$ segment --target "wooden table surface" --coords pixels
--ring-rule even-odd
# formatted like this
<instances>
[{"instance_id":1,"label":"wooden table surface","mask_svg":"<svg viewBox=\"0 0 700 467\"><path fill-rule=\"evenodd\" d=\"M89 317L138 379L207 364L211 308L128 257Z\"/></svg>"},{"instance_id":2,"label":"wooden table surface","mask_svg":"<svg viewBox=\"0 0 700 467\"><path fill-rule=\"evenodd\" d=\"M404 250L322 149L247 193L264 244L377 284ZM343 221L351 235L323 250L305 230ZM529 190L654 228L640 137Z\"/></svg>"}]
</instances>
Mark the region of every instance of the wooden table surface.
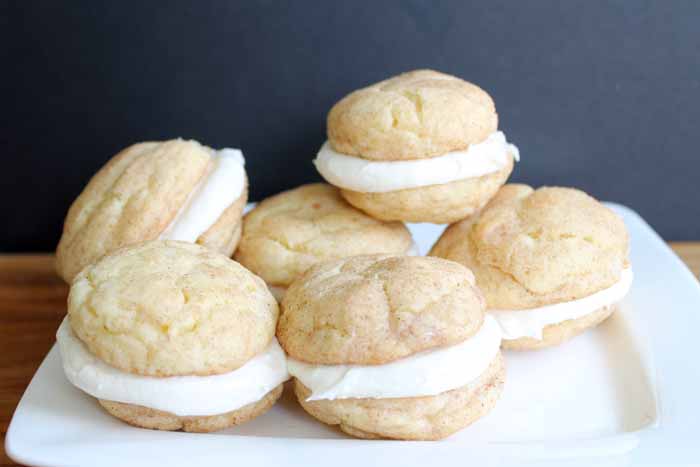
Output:
<instances>
[{"instance_id":1,"label":"wooden table surface","mask_svg":"<svg viewBox=\"0 0 700 467\"><path fill-rule=\"evenodd\" d=\"M34 373L54 342L54 334L64 315L67 287L53 272L53 255L0 255L0 428L2 435L2 447L0 447L0 466L15 465L6 457L4 449L4 438L15 407ZM700 242L671 242L672 247L686 263L696 276L700 276Z\"/></svg>"}]
</instances>

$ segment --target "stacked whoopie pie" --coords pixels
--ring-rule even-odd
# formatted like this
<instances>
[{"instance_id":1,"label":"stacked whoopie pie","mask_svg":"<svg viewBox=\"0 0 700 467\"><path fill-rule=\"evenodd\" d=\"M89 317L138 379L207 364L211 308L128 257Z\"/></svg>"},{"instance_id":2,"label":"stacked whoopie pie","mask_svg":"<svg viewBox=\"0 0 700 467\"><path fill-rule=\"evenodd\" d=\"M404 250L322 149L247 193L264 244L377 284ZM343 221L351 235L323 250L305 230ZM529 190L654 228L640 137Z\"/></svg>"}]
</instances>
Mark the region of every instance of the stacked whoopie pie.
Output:
<instances>
[{"instance_id":1,"label":"stacked whoopie pie","mask_svg":"<svg viewBox=\"0 0 700 467\"><path fill-rule=\"evenodd\" d=\"M418 222L445 223L459 221L480 209L507 180L519 155L517 148L507 142L504 134L498 130L498 117L492 98L478 86L449 75L429 70L420 70L403 74L351 93L335 104L328 114L327 125L328 140L321 148L315 161L318 171L328 182L341 188L341 194L352 205L379 219Z\"/></svg>"},{"instance_id":2,"label":"stacked whoopie pie","mask_svg":"<svg viewBox=\"0 0 700 467\"><path fill-rule=\"evenodd\" d=\"M57 271L71 286L67 316L57 334L67 380L96 399L112 415L136 426L164 430L213 431L241 423L267 411L281 395L283 382L293 376L293 390L301 406L313 417L356 437L420 440L442 439L481 418L495 406L504 385L505 367L501 349L527 350L556 345L607 319L631 287L628 234L620 217L591 197L573 188L505 185L520 154L499 129L494 100L480 87L444 73L419 69L350 93L329 110L327 138L313 163L329 184L308 184L265 199L243 217L248 188L242 153L234 149L213 150L194 141L176 140L136 144L119 153L98 172L70 208L57 251ZM421 257L404 222L451 223L426 257Z\"/></svg>"}]
</instances>

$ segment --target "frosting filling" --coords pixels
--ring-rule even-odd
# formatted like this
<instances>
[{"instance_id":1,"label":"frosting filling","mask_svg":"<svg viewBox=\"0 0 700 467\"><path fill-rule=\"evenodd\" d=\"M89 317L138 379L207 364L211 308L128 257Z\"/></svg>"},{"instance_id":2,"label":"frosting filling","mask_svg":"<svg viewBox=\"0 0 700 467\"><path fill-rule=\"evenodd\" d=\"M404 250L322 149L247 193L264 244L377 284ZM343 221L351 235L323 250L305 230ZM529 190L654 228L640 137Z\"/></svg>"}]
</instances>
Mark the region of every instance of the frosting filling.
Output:
<instances>
[{"instance_id":1,"label":"frosting filling","mask_svg":"<svg viewBox=\"0 0 700 467\"><path fill-rule=\"evenodd\" d=\"M481 327L474 336L457 345L421 352L386 364L376 365L316 365L288 358L288 372L312 391L308 400L330 400L352 398L389 398L431 396L464 386L478 378L489 366L497 356L501 342L501 330L493 317L487 315Z\"/></svg>"},{"instance_id":2,"label":"frosting filling","mask_svg":"<svg viewBox=\"0 0 700 467\"><path fill-rule=\"evenodd\" d=\"M319 151L314 163L319 173L330 183L341 188L366 193L379 193L426 186L443 184L465 179L479 177L500 170L508 164L510 157L519 162L519 151L515 145L508 143L503 132L497 131L480 143L470 145L467 149L448 153L437 157L402 161L373 161L339 153L333 150L329 142L325 142Z\"/></svg>"},{"instance_id":3,"label":"frosting filling","mask_svg":"<svg viewBox=\"0 0 700 467\"><path fill-rule=\"evenodd\" d=\"M627 268L622 271L619 281L610 287L580 299L530 309L512 310L502 310L494 309L488 311L497 321L503 333L503 339L510 340L526 337L541 340L543 336L543 331L546 326L582 317L604 307L612 306L621 300L629 292L633 279L633 274L631 268Z\"/></svg>"},{"instance_id":4,"label":"frosting filling","mask_svg":"<svg viewBox=\"0 0 700 467\"><path fill-rule=\"evenodd\" d=\"M132 374L111 366L94 356L74 333L67 317L59 327L56 336L66 377L73 385L96 398L139 405L172 413L179 416L205 416L226 413L258 401L280 384L288 379L285 353L274 337L266 350L249 360L245 365L231 372L208 376L189 376L155 377Z\"/></svg>"},{"instance_id":5,"label":"frosting filling","mask_svg":"<svg viewBox=\"0 0 700 467\"><path fill-rule=\"evenodd\" d=\"M243 192L245 185L244 157L240 150L227 148L216 151L210 150L212 159L210 170L195 187L188 197L185 203L175 217L158 238L165 240L176 240L194 242L214 224L228 207L238 199Z\"/></svg>"}]
</instances>

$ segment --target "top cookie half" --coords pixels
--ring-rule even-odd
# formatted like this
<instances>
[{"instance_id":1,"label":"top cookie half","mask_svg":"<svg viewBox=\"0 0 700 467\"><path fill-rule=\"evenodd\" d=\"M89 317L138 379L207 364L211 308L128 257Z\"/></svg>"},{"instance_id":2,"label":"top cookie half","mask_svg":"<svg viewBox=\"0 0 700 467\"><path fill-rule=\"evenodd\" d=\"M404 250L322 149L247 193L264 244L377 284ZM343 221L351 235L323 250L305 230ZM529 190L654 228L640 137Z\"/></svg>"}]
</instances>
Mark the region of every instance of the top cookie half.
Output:
<instances>
[{"instance_id":1,"label":"top cookie half","mask_svg":"<svg viewBox=\"0 0 700 467\"><path fill-rule=\"evenodd\" d=\"M336 152L371 160L408 160L435 157L453 151L462 150L485 139L497 130L498 118L493 100L483 89L471 83L450 75L430 70L418 70L408 72L351 93L334 105L327 117L327 129L329 142Z\"/></svg>"},{"instance_id":2,"label":"top cookie half","mask_svg":"<svg viewBox=\"0 0 700 467\"><path fill-rule=\"evenodd\" d=\"M279 307L262 280L231 259L198 245L175 241L151 241L126 247L110 254L82 270L73 282L68 299L68 314L73 331L92 353L107 364L126 372L147 376L161 377L194 375L205 376L233 371L266 349L274 336Z\"/></svg>"},{"instance_id":3,"label":"top cookie half","mask_svg":"<svg viewBox=\"0 0 700 467\"><path fill-rule=\"evenodd\" d=\"M525 309L582 298L609 287L618 281L622 270L629 266L629 238L623 220L611 210L580 190L562 187L544 187L534 190L528 185L505 185L479 215L451 225L432 248L430 254L459 262L472 270L490 308L501 309Z\"/></svg>"},{"instance_id":4,"label":"top cookie half","mask_svg":"<svg viewBox=\"0 0 700 467\"><path fill-rule=\"evenodd\" d=\"M485 301L475 285L472 273L458 263L437 258L382 255L367 255L331 261L314 266L293 283L284 297L277 335L283 348L293 358L314 364L353 364L370 365L387 363L419 352L462 342L476 333L484 320Z\"/></svg>"},{"instance_id":5,"label":"top cookie half","mask_svg":"<svg viewBox=\"0 0 700 467\"><path fill-rule=\"evenodd\" d=\"M412 239L408 230L402 223L377 220L354 208L342 199L337 188L326 184L308 184L273 196L263 201L245 217L242 237L235 259L272 285L286 287L297 277L310 267L323 261L359 255L384 253L403 254L412 246Z\"/></svg>"}]
</instances>

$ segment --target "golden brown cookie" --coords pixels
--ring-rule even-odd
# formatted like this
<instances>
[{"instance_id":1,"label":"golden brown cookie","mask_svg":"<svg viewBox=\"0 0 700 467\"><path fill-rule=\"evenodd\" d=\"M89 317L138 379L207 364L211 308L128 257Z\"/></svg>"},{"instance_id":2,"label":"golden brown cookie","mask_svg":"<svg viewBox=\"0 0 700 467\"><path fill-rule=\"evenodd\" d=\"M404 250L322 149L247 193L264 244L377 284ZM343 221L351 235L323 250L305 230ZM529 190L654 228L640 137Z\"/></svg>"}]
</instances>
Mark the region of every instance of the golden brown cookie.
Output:
<instances>
[{"instance_id":1,"label":"golden brown cookie","mask_svg":"<svg viewBox=\"0 0 700 467\"><path fill-rule=\"evenodd\" d=\"M56 252L56 267L59 275L69 283L81 269L105 254L127 245L159 238L189 204L192 195L206 183L215 166L213 151L195 141L176 139L171 141L138 143L127 148L115 156L94 175L83 191L71 206L65 220L63 233ZM247 185L244 175L242 191L194 241L229 256L233 253L239 237L242 212L247 200Z\"/></svg>"},{"instance_id":2,"label":"golden brown cookie","mask_svg":"<svg viewBox=\"0 0 700 467\"><path fill-rule=\"evenodd\" d=\"M235 255L236 260L266 281L269 285L284 289L296 278L310 267L324 261L359 255L380 253L404 254L414 245L408 229L400 222L383 222L370 217L346 203L341 197L337 188L326 184L309 184L276 195L264 200L245 216L243 224L243 235Z\"/></svg>"},{"instance_id":3,"label":"golden brown cookie","mask_svg":"<svg viewBox=\"0 0 700 467\"><path fill-rule=\"evenodd\" d=\"M74 332L92 353L108 364L127 372L148 376L210 375L234 370L265 349L273 338L279 307L262 280L229 258L197 245L172 241L151 241L118 250L83 270L74 280L68 299L68 315Z\"/></svg>"},{"instance_id":4,"label":"golden brown cookie","mask_svg":"<svg viewBox=\"0 0 700 467\"><path fill-rule=\"evenodd\" d=\"M278 314L278 305L262 280L231 259L205 247L187 242L156 240L128 246L111 253L81 271L72 284L68 300L68 315L57 331L57 340L65 375L70 383L98 400L109 413L133 425L160 430L214 431L247 421L266 411L280 397L283 382L288 379L286 356L274 336Z\"/></svg>"},{"instance_id":5,"label":"golden brown cookie","mask_svg":"<svg viewBox=\"0 0 700 467\"><path fill-rule=\"evenodd\" d=\"M485 91L473 84L450 75L431 70L416 70L399 75L353 92L334 105L328 114L327 123L328 138L334 149L341 153L372 160L407 160L438 156L448 152L466 148L470 145L482 141L498 129L498 118L493 100Z\"/></svg>"},{"instance_id":6,"label":"golden brown cookie","mask_svg":"<svg viewBox=\"0 0 700 467\"><path fill-rule=\"evenodd\" d=\"M629 243L627 231L620 217L591 197L573 188L545 187L535 190L523 185L506 186L506 192L500 196L475 219L467 219L450 226L432 248L430 255L453 260L465 265L473 272L490 308L508 309L517 308L530 308L583 297L610 286L619 280L621 271L629 265L628 253Z\"/></svg>"},{"instance_id":7,"label":"golden brown cookie","mask_svg":"<svg viewBox=\"0 0 700 467\"><path fill-rule=\"evenodd\" d=\"M278 339L290 357L289 370L295 378L295 393L303 408L314 417L355 437L431 440L443 438L473 422L493 408L502 388L505 372L500 351L500 330L490 317L490 327L484 323L484 303L469 271L456 263L435 258L374 255L348 258L314 266L293 283L282 302L282 313L278 327ZM462 372L464 379L444 383L445 371L435 376L427 374L425 368L445 368L445 364L455 366L453 374ZM383 375L391 371L389 386L370 377L379 367ZM449 359L456 349L468 349L456 359ZM397 387L414 389L400 396L395 392ZM347 376L349 385L339 389ZM408 381L423 382L416 387Z\"/></svg>"},{"instance_id":8,"label":"golden brown cookie","mask_svg":"<svg viewBox=\"0 0 700 467\"><path fill-rule=\"evenodd\" d=\"M457 263L436 258L373 255L353 257L325 263L314 267L292 284L284 297L277 335L288 355L299 360L321 364L352 364L373 365L385 363L432 348L453 345L468 339L480 328L484 317L484 304L470 271Z\"/></svg>"},{"instance_id":9,"label":"golden brown cookie","mask_svg":"<svg viewBox=\"0 0 700 467\"><path fill-rule=\"evenodd\" d=\"M498 118L493 100L483 89L459 78L431 70L418 70L402 74L353 92L336 103L327 116L327 140L314 163L324 178L341 189L342 196L352 205L378 219L417 222L448 223L462 219L481 209L506 181L513 169L513 160L519 160L519 152L498 129Z\"/></svg>"},{"instance_id":10,"label":"golden brown cookie","mask_svg":"<svg viewBox=\"0 0 700 467\"><path fill-rule=\"evenodd\" d=\"M475 275L477 284L485 296L489 310L533 310L559 303L574 303L593 296L618 284L623 278L623 272L629 268L629 239L624 223L616 214L582 191L570 188L545 187L535 190L525 185L506 185L479 215L450 225L430 251L430 255L457 261L471 269ZM579 333L585 328L595 326L611 313L613 306L595 306L588 315L545 326L542 338L504 339L504 348L538 348L556 344Z\"/></svg>"}]
</instances>

